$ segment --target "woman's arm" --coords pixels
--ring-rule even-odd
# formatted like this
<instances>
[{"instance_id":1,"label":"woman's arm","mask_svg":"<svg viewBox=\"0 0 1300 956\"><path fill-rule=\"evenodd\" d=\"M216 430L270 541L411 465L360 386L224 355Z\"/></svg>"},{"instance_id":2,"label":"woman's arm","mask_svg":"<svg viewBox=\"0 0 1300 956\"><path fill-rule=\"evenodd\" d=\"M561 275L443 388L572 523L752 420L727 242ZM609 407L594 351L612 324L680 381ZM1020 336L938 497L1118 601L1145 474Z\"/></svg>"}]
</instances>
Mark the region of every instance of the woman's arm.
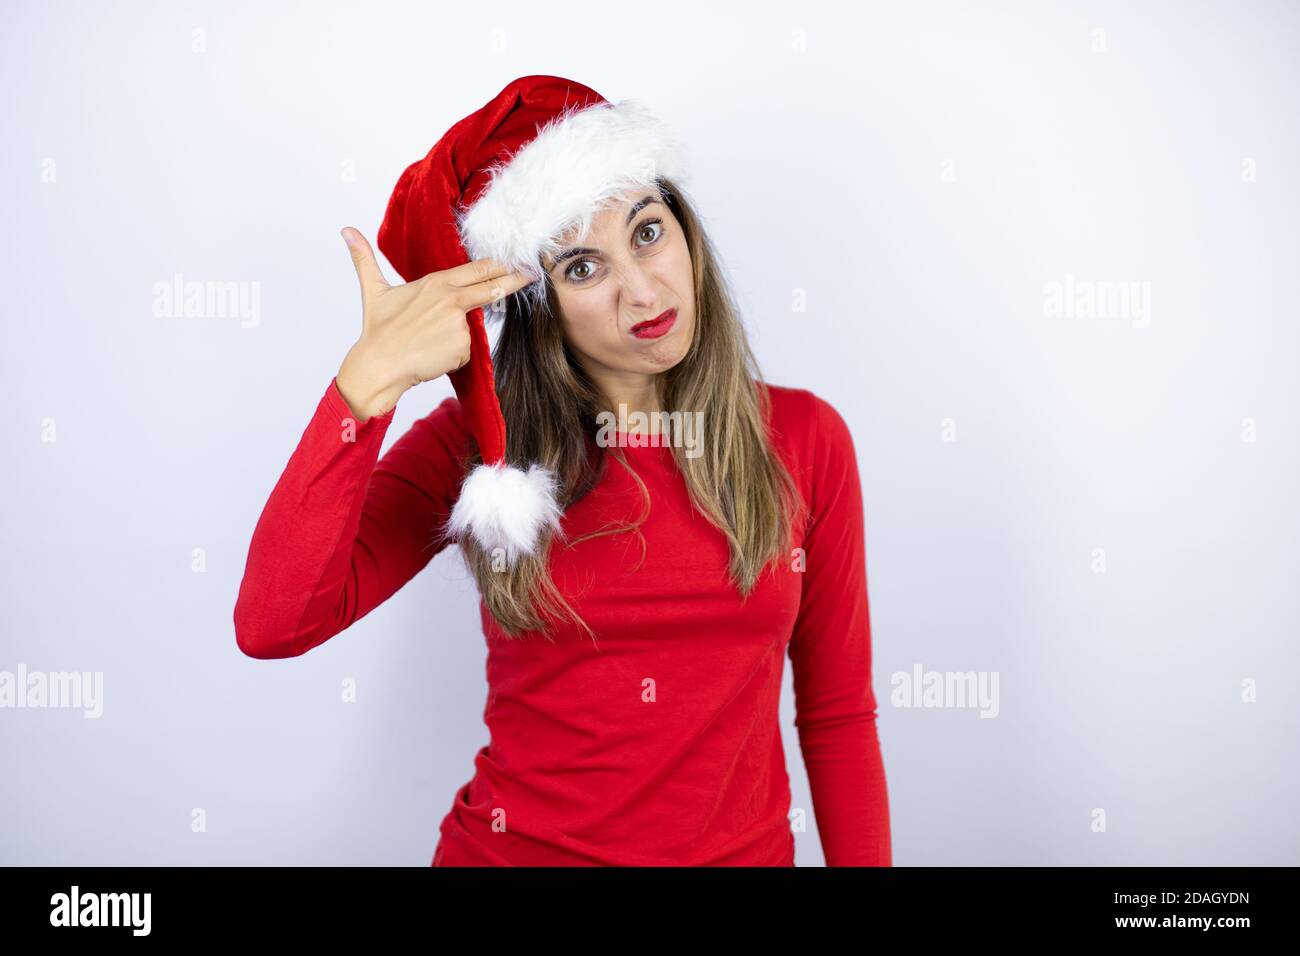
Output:
<instances>
[{"instance_id":1,"label":"woman's arm","mask_svg":"<svg viewBox=\"0 0 1300 956\"><path fill-rule=\"evenodd\" d=\"M876 724L876 702L872 687L871 635L867 591L862 495L853 443L845 422L830 404L813 395L815 420L809 528L804 543L806 561L800 610L788 650L793 665L797 731L808 775L821 842L827 866L892 866L887 789Z\"/></svg>"},{"instance_id":2,"label":"woman's arm","mask_svg":"<svg viewBox=\"0 0 1300 956\"><path fill-rule=\"evenodd\" d=\"M460 369L470 358L471 338L466 313L516 291L534 279L490 259L476 260L393 287L387 281L366 238L348 226L342 230L359 282L362 301L362 332L327 389L267 503L255 529L234 614L237 644L245 654L259 659L299 656L346 628L390 596L425 565L440 548L433 536L441 531L460 486L460 462L471 439L459 419L459 405L450 399L419 422L376 462L398 400L411 387Z\"/></svg>"},{"instance_id":3,"label":"woman's arm","mask_svg":"<svg viewBox=\"0 0 1300 956\"><path fill-rule=\"evenodd\" d=\"M299 656L345 629L396 592L441 550L440 534L460 486L460 457L470 450L471 439L451 398L413 425L380 460L378 455L396 407L359 422L332 379L285 469L267 501L252 538L234 614L237 645L249 657L265 659Z\"/></svg>"}]
</instances>

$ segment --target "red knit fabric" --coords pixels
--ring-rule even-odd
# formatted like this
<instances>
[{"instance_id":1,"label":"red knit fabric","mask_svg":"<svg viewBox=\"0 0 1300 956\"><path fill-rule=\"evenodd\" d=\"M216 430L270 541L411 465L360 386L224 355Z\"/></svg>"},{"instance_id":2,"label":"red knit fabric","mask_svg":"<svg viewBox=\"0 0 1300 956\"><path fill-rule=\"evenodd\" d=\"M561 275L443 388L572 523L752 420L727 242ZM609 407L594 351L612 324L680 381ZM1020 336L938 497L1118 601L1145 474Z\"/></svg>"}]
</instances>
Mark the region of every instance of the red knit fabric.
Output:
<instances>
[{"instance_id":1,"label":"red knit fabric","mask_svg":"<svg viewBox=\"0 0 1300 956\"><path fill-rule=\"evenodd\" d=\"M804 558L784 561L744 601L728 579L726 538L693 509L668 447L627 447L623 452L648 489L652 504L640 532L608 535L552 549L552 574L561 591L596 633L596 643L575 628L560 629L553 644L536 635L507 639L481 604L489 690L484 716L491 741L473 756L473 778L459 788L441 825L433 865L791 866L794 860L790 791L777 716L784 656L793 664L797 729L825 859L829 866L892 866L886 783L875 720L861 491L850 431L834 408L808 391L770 386L774 444L794 475L810 512L795 529ZM460 485L462 457L474 446L459 403L451 397L417 422L380 458L393 410L358 425L332 380L256 524L234 614L237 646L255 659L299 656L342 631L397 591L429 562ZM612 460L599 486L564 514L567 539L641 514L641 495L631 476Z\"/></svg>"}]
</instances>

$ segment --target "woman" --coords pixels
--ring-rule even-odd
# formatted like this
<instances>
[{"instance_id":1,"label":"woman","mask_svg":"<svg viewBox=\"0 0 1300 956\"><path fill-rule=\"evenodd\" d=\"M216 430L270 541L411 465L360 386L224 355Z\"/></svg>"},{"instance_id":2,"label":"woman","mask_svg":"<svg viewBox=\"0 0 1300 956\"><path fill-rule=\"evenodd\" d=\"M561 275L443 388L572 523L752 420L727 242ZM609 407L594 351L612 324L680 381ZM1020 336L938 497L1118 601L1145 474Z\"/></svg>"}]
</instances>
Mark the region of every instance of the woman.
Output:
<instances>
[{"instance_id":1,"label":"woman","mask_svg":"<svg viewBox=\"0 0 1300 956\"><path fill-rule=\"evenodd\" d=\"M380 231L380 247L408 283L390 286L362 234L344 229L362 291L363 331L324 393L255 530L234 618L239 648L257 659L299 656L350 626L404 585L454 538L479 585L489 687L485 719L491 735L443 821L432 865L794 866L790 794L777 715L784 657L792 659L799 736L827 865L891 865L887 792L875 721L861 495L852 441L842 417L812 392L763 384L701 221L674 176L682 168L661 128L624 103L615 108L588 87L555 77L524 77L454 128L399 183ZM397 401L408 388L447 374L457 391L378 456ZM496 350L487 353L483 307L502 318Z\"/></svg>"}]
</instances>

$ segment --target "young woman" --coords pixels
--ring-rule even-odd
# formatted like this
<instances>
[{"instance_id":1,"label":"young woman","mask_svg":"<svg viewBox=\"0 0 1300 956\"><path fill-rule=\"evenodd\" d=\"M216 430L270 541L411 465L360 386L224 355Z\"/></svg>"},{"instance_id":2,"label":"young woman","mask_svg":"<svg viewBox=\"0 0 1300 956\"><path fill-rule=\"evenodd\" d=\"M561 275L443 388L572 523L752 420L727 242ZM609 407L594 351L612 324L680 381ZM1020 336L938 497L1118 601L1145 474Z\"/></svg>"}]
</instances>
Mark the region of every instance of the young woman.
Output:
<instances>
[{"instance_id":1,"label":"young woman","mask_svg":"<svg viewBox=\"0 0 1300 956\"><path fill-rule=\"evenodd\" d=\"M667 175L643 169L594 201L584 192L582 220L542 242L533 268L513 268L511 251L431 271L391 237L425 233L393 227L396 198L379 240L390 260L418 279L390 286L362 234L343 230L362 289L363 331L329 385L257 524L235 613L237 645L252 658L299 656L342 631L400 589L454 537L479 586L489 688L485 717L490 736L442 823L432 865L793 866L795 826L807 813L793 813L777 712L785 655L792 659L799 738L827 865L891 866L888 800L875 719L861 493L853 446L845 421L810 391L766 385L758 374L717 258L682 187ZM556 509L520 516L514 509L533 492L522 483L468 515L458 511L493 442L470 403L482 401L463 377L476 357L487 367L506 433L504 461L538 463L518 480L540 475ZM411 386L450 374L459 394L420 419L380 458L396 403ZM501 331L489 365L475 320L484 306L501 315ZM538 137L512 149L516 171L550 145ZM572 91L589 89L555 78L523 79L565 84L559 123L570 121ZM502 96L511 111L528 98L509 86ZM525 201L548 202L554 191L529 189ZM494 173L488 189L518 185Z\"/></svg>"}]
</instances>

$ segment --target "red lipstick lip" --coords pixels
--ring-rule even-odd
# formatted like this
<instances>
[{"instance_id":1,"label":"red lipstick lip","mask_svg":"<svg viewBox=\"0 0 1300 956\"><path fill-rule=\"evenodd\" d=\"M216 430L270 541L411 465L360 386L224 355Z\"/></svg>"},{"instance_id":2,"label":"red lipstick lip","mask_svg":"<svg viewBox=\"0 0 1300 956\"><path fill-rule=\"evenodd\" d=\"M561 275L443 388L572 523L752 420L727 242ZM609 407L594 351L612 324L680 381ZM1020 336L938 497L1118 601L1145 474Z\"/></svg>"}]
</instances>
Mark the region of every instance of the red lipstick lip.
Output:
<instances>
[{"instance_id":1,"label":"red lipstick lip","mask_svg":"<svg viewBox=\"0 0 1300 956\"><path fill-rule=\"evenodd\" d=\"M675 323L677 313L675 308L670 308L654 319L639 323L631 328L631 333L638 338L657 338L667 334Z\"/></svg>"}]
</instances>

